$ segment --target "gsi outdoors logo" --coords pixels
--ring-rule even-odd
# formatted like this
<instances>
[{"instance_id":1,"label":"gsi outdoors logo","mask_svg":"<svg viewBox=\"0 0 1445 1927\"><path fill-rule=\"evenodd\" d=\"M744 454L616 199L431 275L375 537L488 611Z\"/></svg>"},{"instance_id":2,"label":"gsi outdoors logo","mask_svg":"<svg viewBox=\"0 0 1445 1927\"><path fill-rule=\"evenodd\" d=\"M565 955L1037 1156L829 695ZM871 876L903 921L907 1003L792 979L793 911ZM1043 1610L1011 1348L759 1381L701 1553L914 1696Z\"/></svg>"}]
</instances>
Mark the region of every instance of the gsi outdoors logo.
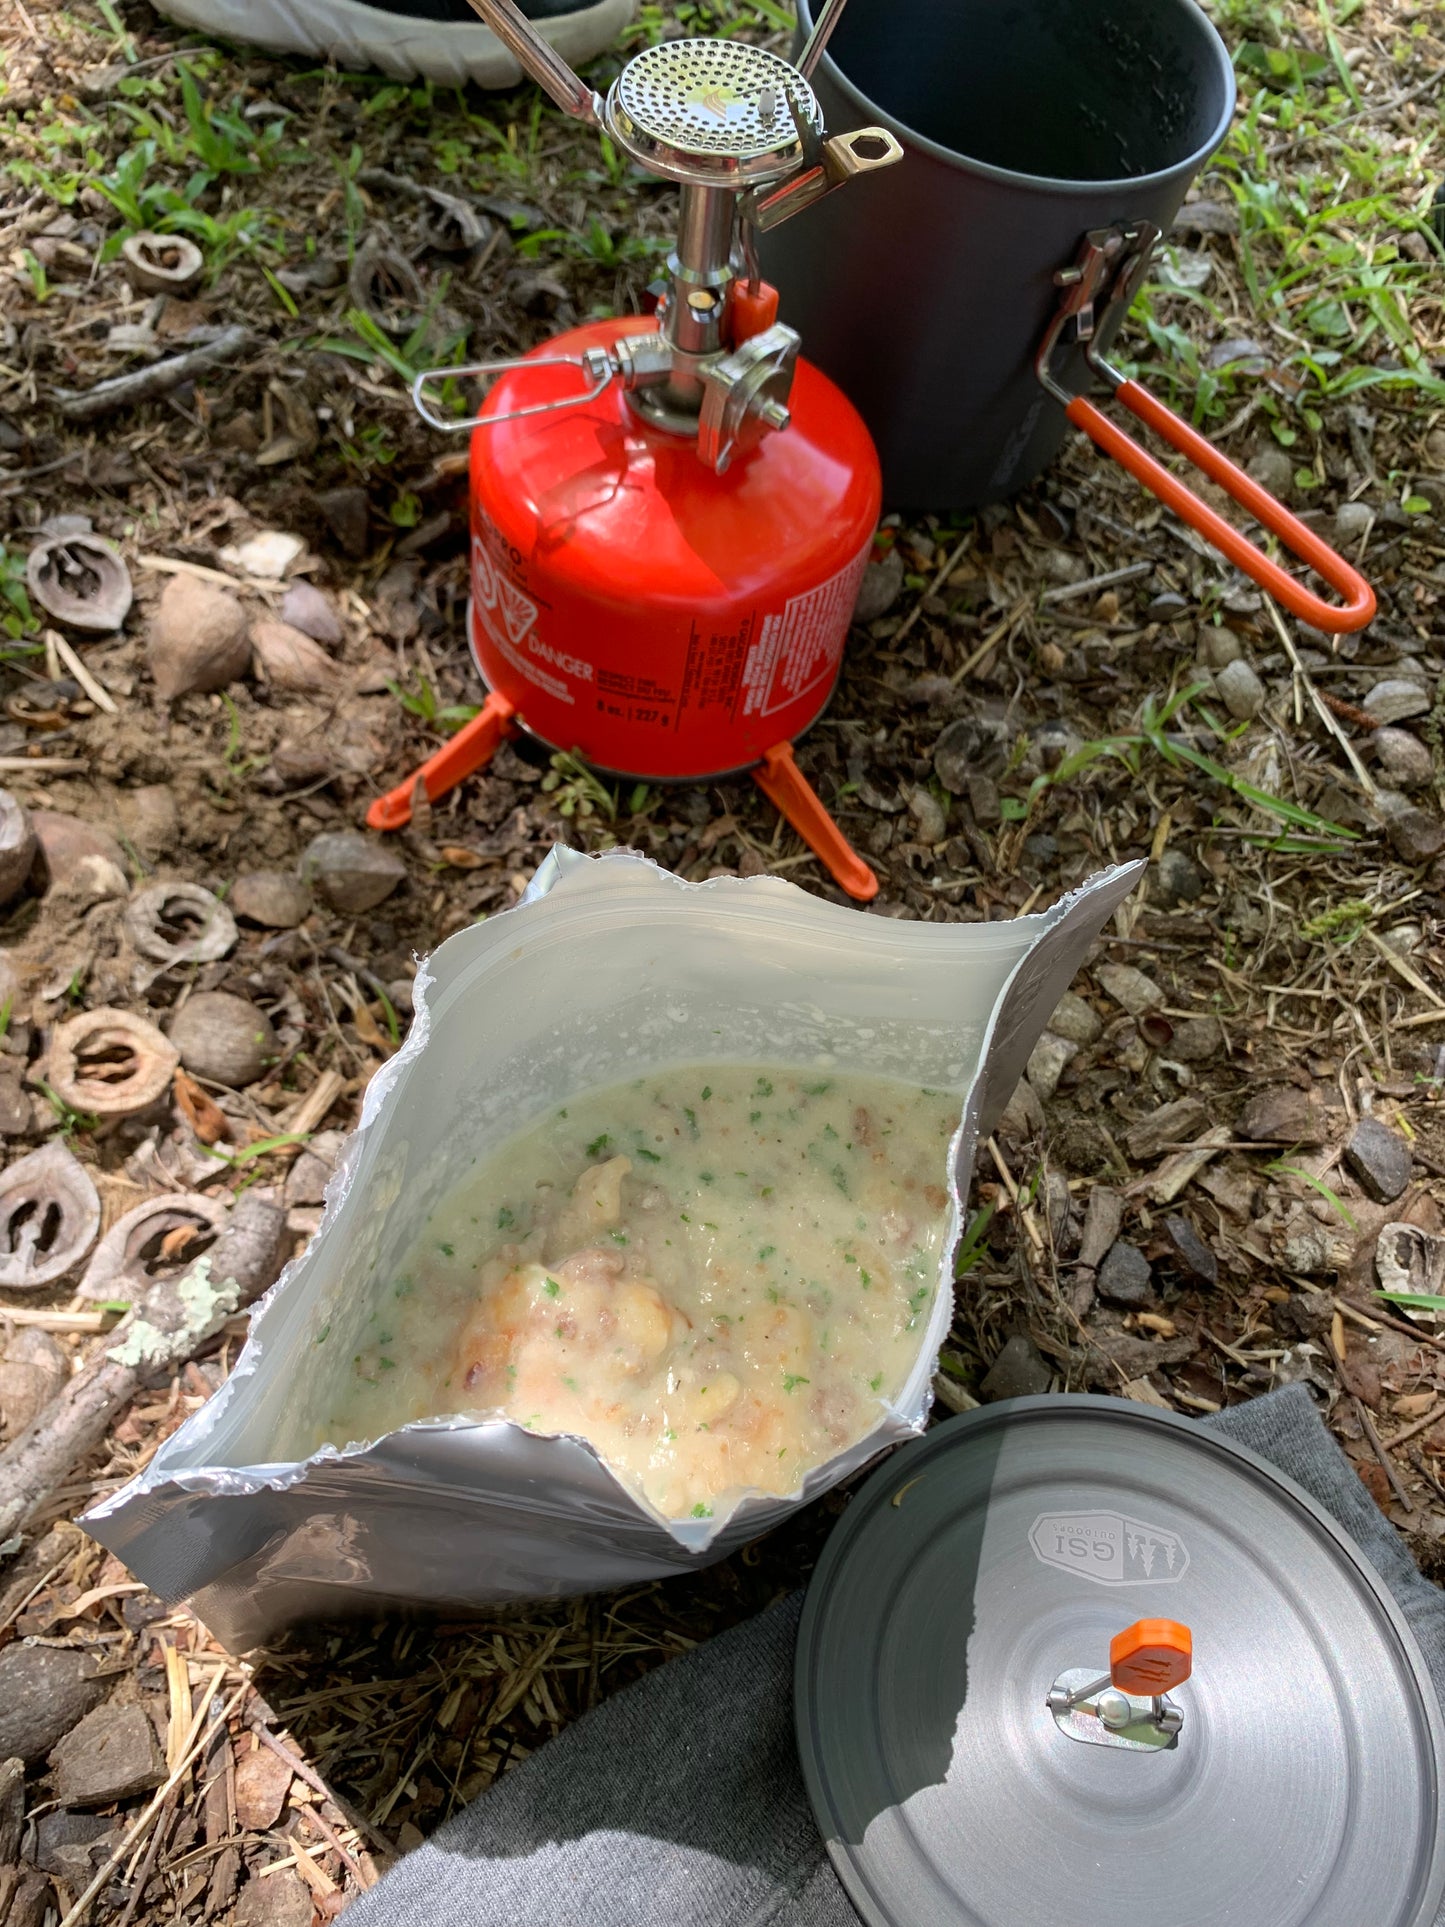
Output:
<instances>
[{"instance_id":1,"label":"gsi outdoors logo","mask_svg":"<svg viewBox=\"0 0 1445 1927\"><path fill-rule=\"evenodd\" d=\"M1041 1515L1032 1526L1028 1540L1039 1560L1108 1587L1168 1583L1181 1579L1190 1566L1189 1554L1181 1539L1174 1533L1122 1515L1100 1512Z\"/></svg>"}]
</instances>

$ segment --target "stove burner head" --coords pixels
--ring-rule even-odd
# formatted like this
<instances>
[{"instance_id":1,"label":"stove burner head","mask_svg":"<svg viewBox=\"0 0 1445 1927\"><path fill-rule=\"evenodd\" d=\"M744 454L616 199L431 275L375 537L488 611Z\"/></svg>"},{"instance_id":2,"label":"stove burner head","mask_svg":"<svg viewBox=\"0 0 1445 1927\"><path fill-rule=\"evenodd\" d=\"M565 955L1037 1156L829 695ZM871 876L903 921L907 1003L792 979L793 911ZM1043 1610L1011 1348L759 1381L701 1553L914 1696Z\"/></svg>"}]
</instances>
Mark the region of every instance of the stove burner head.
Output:
<instances>
[{"instance_id":1,"label":"stove burner head","mask_svg":"<svg viewBox=\"0 0 1445 1927\"><path fill-rule=\"evenodd\" d=\"M765 50L725 40L688 40L662 43L633 58L614 84L608 100L606 118L611 136L648 171L688 184L736 189L781 178L802 166L808 157L798 124L818 143L824 138L822 113L810 86L787 62Z\"/></svg>"}]
</instances>

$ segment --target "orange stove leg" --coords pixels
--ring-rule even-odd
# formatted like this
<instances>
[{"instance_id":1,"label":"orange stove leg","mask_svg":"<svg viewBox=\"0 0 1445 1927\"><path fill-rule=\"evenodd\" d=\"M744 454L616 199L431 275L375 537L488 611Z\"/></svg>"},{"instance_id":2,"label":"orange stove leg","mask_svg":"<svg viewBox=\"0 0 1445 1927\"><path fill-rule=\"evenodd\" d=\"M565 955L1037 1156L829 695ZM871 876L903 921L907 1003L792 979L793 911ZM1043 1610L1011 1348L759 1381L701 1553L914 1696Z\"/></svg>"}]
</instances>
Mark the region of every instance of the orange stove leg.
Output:
<instances>
[{"instance_id":1,"label":"orange stove leg","mask_svg":"<svg viewBox=\"0 0 1445 1927\"><path fill-rule=\"evenodd\" d=\"M869 902L877 896L880 883L871 868L858 856L798 766L790 742L784 742L768 750L752 773L756 783L822 862L844 891L860 902Z\"/></svg>"},{"instance_id":2,"label":"orange stove leg","mask_svg":"<svg viewBox=\"0 0 1445 1927\"><path fill-rule=\"evenodd\" d=\"M504 741L515 733L515 708L503 696L493 691L475 716L401 785L375 800L366 814L368 826L379 831L399 830L411 820L414 789L418 779L422 780L427 798L433 801L454 788L489 761Z\"/></svg>"}]
</instances>

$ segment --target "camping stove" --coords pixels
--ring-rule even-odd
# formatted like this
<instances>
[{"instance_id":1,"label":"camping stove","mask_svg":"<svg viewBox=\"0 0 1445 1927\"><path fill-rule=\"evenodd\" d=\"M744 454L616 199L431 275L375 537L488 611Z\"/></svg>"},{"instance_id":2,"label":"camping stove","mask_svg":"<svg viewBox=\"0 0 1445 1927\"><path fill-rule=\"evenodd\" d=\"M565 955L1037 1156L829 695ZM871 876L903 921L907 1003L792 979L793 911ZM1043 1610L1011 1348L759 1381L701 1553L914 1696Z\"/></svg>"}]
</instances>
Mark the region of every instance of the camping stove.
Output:
<instances>
[{"instance_id":1,"label":"camping stove","mask_svg":"<svg viewBox=\"0 0 1445 1927\"><path fill-rule=\"evenodd\" d=\"M371 806L370 825L391 830L408 822L418 781L433 799L463 780L519 728L609 774L699 782L748 770L848 893L867 901L879 887L797 767L791 744L821 713L831 694L880 509L878 457L861 418L838 389L804 359L757 267L755 238L859 176L902 157L893 135L873 127L830 138L808 79L844 5L827 5L796 66L763 49L727 41L666 41L634 57L602 100L569 69L509 0L471 2L554 101L652 173L681 186L676 239L657 313L576 327L518 358L430 372L416 382L415 405L436 430L472 430L470 646L489 693L481 713L403 785ZM462 420L437 412L430 398L441 381L495 377L480 412Z\"/></svg>"}]
</instances>

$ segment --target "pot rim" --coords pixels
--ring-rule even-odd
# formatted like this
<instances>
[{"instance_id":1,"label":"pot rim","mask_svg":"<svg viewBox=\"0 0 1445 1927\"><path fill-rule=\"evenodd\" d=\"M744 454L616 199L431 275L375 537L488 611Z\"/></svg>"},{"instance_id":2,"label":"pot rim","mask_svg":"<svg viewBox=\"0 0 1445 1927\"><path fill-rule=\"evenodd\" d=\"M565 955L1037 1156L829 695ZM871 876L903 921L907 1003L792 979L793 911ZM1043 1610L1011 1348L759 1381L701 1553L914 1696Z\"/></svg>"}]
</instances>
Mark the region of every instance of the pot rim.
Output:
<instances>
[{"instance_id":1,"label":"pot rim","mask_svg":"<svg viewBox=\"0 0 1445 1927\"><path fill-rule=\"evenodd\" d=\"M893 133L904 145L925 154L942 165L1005 186L1081 199L1113 193L1151 188L1179 180L1190 182L1220 148L1232 125L1237 99L1237 86L1230 51L1210 19L1193 0L1171 0L1177 11L1191 18L1216 61L1226 94L1220 116L1203 143L1184 159L1167 167L1143 174L1084 181L1019 172L968 156L925 136L869 98L825 50L820 66L860 114ZM813 10L808 0L796 0L799 37L805 36L813 25Z\"/></svg>"}]
</instances>

